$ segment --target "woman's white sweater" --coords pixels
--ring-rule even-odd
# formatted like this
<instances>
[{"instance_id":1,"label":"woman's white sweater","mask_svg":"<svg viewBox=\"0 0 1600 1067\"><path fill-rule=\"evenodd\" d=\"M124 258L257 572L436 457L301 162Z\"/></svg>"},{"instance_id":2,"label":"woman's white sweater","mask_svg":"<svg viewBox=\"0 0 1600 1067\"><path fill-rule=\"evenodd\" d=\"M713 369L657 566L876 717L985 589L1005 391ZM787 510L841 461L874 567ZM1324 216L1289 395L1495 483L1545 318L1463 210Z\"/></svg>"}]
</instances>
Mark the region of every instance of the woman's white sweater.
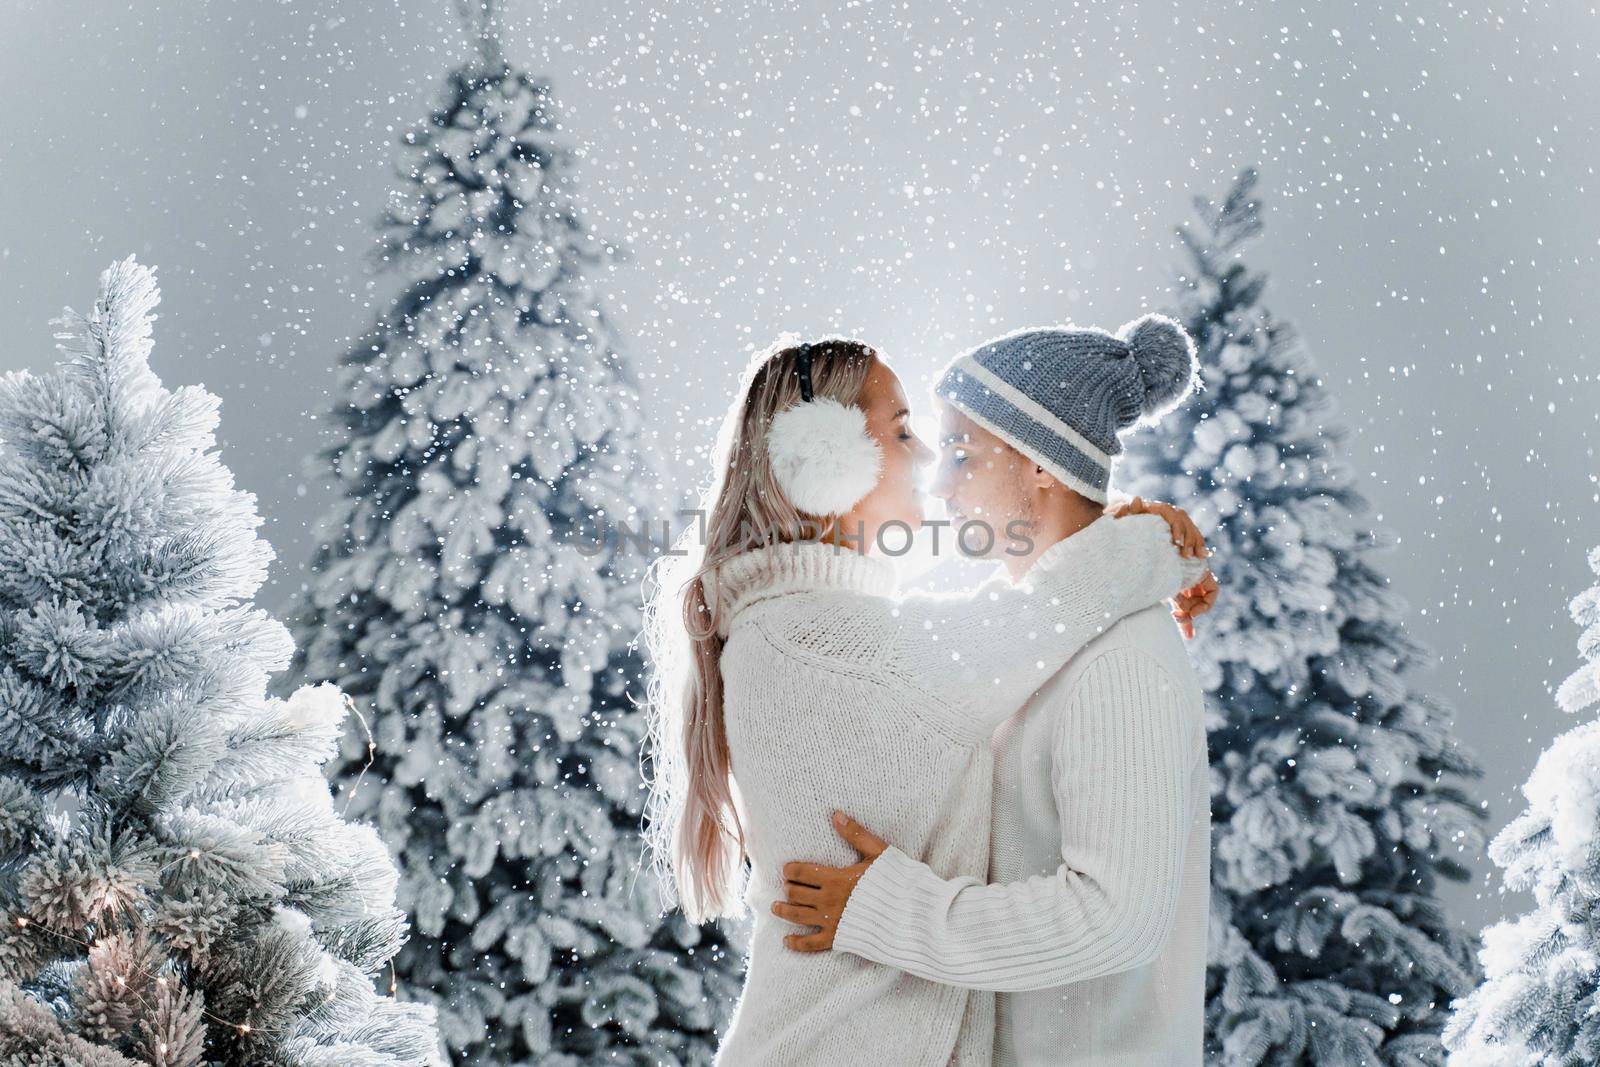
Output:
<instances>
[{"instance_id":1,"label":"woman's white sweater","mask_svg":"<svg viewBox=\"0 0 1600 1067\"><path fill-rule=\"evenodd\" d=\"M770 547L724 563L713 591L722 604L727 638L721 661L728 740L751 876L746 895L754 920L747 982L717 1062L728 1067L862 1063L938 1067L951 1063L960 1026L969 1028L958 1063L986 1064L993 1024L993 995L934 983L847 953L801 954L785 948L782 937L798 929L771 915L770 905L782 897L782 866L793 859L845 866L858 858L831 830L830 811L843 810L943 878L987 875L992 777L991 736L1070 656L1117 620L1198 581L1206 564L1178 557L1165 522L1152 515L1100 520L1047 550L1018 586L997 578L966 595L894 597L894 567L886 560L814 543Z\"/></svg>"}]
</instances>

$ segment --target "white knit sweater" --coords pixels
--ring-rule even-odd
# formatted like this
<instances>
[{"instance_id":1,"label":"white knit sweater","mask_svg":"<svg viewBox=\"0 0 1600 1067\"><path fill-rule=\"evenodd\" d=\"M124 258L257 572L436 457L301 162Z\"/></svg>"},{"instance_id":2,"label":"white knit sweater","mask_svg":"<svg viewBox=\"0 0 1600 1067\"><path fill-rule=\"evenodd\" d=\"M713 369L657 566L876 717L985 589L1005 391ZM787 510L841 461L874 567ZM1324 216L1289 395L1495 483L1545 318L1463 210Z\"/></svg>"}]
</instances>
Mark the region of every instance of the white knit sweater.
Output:
<instances>
[{"instance_id":1,"label":"white knit sweater","mask_svg":"<svg viewBox=\"0 0 1600 1067\"><path fill-rule=\"evenodd\" d=\"M1192 1067L1201 1063L1209 887L1209 800L1202 692L1170 616L1152 607L1119 621L1083 650L997 732L990 884L971 878L944 879L895 847L881 854L858 883L841 920L834 947L923 977L976 989L996 990L995 1067ZM962 1047L989 1036L962 1034Z\"/></svg>"},{"instance_id":2,"label":"white knit sweater","mask_svg":"<svg viewBox=\"0 0 1600 1067\"><path fill-rule=\"evenodd\" d=\"M748 553L723 565L716 585L728 630L721 662L728 740L751 873L746 899L754 918L747 982L717 1061L727 1067L863 1064L939 1067L951 1062L959 1026L987 1035L993 1024L993 995L920 979L847 953L803 954L784 948L781 938L797 929L772 915L769 906L782 897L782 864L797 859L844 866L858 858L833 832L828 814L842 809L944 878L987 873L993 767L989 737L1069 656L1122 616L1154 604L1198 580L1204 562L1179 559L1165 523L1153 515L1101 520L1044 552L1022 585L998 579L965 596L892 598L894 573L890 562L816 544L779 546ZM960 1062L986 1065L989 1045L979 1053Z\"/></svg>"}]
</instances>

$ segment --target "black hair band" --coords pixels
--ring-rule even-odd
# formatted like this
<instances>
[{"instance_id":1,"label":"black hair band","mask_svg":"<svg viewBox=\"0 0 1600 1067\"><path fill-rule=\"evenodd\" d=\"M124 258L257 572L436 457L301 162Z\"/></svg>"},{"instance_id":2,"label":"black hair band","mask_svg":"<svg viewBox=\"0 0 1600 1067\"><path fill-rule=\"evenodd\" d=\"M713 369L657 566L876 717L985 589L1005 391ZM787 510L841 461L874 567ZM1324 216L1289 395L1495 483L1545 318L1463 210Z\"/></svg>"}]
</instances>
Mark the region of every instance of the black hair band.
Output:
<instances>
[{"instance_id":1,"label":"black hair band","mask_svg":"<svg viewBox=\"0 0 1600 1067\"><path fill-rule=\"evenodd\" d=\"M798 346L796 361L796 371L798 376L803 402L811 402L814 397L812 377L813 345L807 341Z\"/></svg>"}]
</instances>

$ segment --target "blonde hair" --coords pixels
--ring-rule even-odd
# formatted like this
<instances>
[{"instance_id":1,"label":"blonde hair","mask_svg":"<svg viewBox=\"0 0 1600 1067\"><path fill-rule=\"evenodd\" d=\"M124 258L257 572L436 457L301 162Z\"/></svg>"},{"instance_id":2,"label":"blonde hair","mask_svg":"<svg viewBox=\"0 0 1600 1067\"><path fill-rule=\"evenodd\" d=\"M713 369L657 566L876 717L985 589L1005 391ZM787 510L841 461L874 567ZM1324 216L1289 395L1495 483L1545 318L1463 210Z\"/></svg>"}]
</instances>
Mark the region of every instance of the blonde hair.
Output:
<instances>
[{"instance_id":1,"label":"blonde hair","mask_svg":"<svg viewBox=\"0 0 1600 1067\"><path fill-rule=\"evenodd\" d=\"M701 494L701 516L653 566L647 580L644 635L651 667L647 690L649 735L645 776L650 790L646 816L646 841L668 907L675 900L690 920L698 923L737 914L743 880L744 836L734 804L732 770L724 719L721 672L723 608L715 589L715 571L725 561L765 544L827 537L835 520L821 521L796 509L777 484L767 453L767 435L774 416L801 402L796 345L786 337L754 360L720 432L712 466L715 481ZM813 394L857 407L877 355L859 341L832 338L811 344Z\"/></svg>"}]
</instances>

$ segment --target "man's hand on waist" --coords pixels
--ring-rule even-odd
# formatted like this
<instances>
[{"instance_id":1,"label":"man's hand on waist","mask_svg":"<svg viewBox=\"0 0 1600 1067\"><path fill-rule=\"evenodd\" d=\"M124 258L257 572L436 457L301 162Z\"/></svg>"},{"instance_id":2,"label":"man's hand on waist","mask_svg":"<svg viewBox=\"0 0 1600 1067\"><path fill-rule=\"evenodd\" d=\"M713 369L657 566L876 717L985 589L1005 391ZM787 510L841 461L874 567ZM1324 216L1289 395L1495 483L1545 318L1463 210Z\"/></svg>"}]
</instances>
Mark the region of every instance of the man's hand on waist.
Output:
<instances>
[{"instance_id":1,"label":"man's hand on waist","mask_svg":"<svg viewBox=\"0 0 1600 1067\"><path fill-rule=\"evenodd\" d=\"M874 860L888 848L888 844L841 812L834 812L832 821L836 832L863 857L860 861L847 867L831 867L813 863L789 862L783 867L785 900L772 904L772 913L782 919L800 926L815 927L817 932L806 934L790 934L783 939L788 948L802 952L821 952L831 949L846 905L856 885Z\"/></svg>"}]
</instances>

